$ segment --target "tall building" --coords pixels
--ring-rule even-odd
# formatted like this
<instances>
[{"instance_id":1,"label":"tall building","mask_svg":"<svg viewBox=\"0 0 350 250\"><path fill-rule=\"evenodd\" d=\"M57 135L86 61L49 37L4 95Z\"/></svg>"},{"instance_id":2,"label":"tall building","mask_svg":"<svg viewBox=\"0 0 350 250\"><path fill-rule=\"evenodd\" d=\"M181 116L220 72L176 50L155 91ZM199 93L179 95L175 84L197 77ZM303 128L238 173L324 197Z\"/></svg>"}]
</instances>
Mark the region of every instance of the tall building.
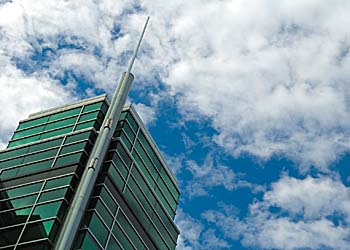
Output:
<instances>
[{"instance_id":1,"label":"tall building","mask_svg":"<svg viewBox=\"0 0 350 250\"><path fill-rule=\"evenodd\" d=\"M179 193L176 180L164 161L156 145L132 106L125 106L120 115L112 137L108 141L101 166L94 181L87 182L92 192L80 194L87 171L93 168L96 159L92 159L98 138L108 123L105 118L112 107L106 95L102 95L53 109L33 114L20 122L9 143L7 149L0 151L0 250L19 250L76 249L90 250L95 249L175 249L179 231L173 221L178 203ZM77 208L79 201L79 193L87 204ZM79 210L82 215L80 220L72 210ZM72 247L63 242L72 242ZM68 248L58 247L59 243ZM68 236L71 240L65 241Z\"/></svg>"}]
</instances>

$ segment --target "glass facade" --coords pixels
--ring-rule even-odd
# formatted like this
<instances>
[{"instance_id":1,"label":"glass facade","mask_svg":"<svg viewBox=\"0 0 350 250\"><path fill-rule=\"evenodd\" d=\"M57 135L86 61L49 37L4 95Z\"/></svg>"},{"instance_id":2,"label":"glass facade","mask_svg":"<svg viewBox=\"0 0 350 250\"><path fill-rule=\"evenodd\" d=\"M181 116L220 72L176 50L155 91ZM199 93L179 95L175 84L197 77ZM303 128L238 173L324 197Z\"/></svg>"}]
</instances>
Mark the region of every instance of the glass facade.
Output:
<instances>
[{"instance_id":1,"label":"glass facade","mask_svg":"<svg viewBox=\"0 0 350 250\"><path fill-rule=\"evenodd\" d=\"M9 143L7 149L0 151L0 249L52 249L84 169L108 108L108 102L105 95L59 108L35 114L20 122ZM175 249L179 232L173 221L178 203L179 193L176 181L166 165L153 141L133 108L125 107L120 117L118 125L111 142L87 209L76 240L75 249Z\"/></svg>"},{"instance_id":2,"label":"glass facade","mask_svg":"<svg viewBox=\"0 0 350 250\"><path fill-rule=\"evenodd\" d=\"M173 221L176 211L179 195L176 183L165 165L162 161L153 143L133 110L127 109L121 115L118 126L111 143L102 170L89 206L89 211L85 217L85 221L81 229L80 238L75 249L90 249L88 242L93 242L94 249L175 249L179 232ZM114 197L107 194L118 194L119 198ZM121 206L122 201L129 205L125 207ZM104 237L99 236L104 231ZM113 209L105 209L109 207Z\"/></svg>"}]
</instances>

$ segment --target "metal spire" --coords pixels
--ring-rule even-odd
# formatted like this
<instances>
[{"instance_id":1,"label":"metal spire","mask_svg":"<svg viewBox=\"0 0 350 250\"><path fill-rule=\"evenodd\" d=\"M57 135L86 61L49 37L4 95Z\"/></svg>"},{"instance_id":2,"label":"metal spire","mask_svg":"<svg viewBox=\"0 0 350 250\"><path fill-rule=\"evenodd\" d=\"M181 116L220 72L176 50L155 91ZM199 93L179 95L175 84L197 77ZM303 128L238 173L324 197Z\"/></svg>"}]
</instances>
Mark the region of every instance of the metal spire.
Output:
<instances>
[{"instance_id":1,"label":"metal spire","mask_svg":"<svg viewBox=\"0 0 350 250\"><path fill-rule=\"evenodd\" d=\"M72 249L74 241L79 230L82 219L84 214L96 180L99 173L111 139L118 123L118 119L125 104L132 81L134 77L130 72L134 63L150 17L148 16L142 31L141 35L128 66L127 71L122 74L117 87L115 91L109 108L106 115L88 161L87 166L84 171L67 215L61 229L54 248L56 250L63 250Z\"/></svg>"}]
</instances>

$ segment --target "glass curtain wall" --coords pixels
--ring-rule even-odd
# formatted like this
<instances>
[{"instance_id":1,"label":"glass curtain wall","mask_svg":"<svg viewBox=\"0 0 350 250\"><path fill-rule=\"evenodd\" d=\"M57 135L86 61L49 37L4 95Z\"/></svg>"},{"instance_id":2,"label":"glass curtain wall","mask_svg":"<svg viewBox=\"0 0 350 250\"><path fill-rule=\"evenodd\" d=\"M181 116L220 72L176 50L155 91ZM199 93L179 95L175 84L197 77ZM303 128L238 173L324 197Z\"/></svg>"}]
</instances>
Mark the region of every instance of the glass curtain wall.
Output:
<instances>
[{"instance_id":1,"label":"glass curtain wall","mask_svg":"<svg viewBox=\"0 0 350 250\"><path fill-rule=\"evenodd\" d=\"M176 183L164 163L159 156L152 140L143 127L141 122L131 108L122 112L114 138L110 145L106 159L87 212L76 248L85 250L98 249L175 249L179 232L173 221L178 203L179 193ZM129 204L123 207L123 203Z\"/></svg>"},{"instance_id":2,"label":"glass curtain wall","mask_svg":"<svg viewBox=\"0 0 350 250\"><path fill-rule=\"evenodd\" d=\"M20 122L6 150L0 151L0 249L12 250L16 249L39 250L51 249L64 218L97 135L96 131L102 123L107 105L100 97L98 102L91 102L72 107L67 106L63 109L54 110L48 114L38 115Z\"/></svg>"}]
</instances>

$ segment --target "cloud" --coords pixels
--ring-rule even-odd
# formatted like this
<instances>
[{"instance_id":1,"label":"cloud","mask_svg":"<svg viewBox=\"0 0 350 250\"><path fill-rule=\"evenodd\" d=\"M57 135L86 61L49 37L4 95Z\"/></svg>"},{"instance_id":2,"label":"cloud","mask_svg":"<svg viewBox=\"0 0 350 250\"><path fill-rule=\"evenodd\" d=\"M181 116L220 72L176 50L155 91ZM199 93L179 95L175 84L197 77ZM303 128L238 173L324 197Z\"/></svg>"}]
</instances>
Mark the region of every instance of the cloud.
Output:
<instances>
[{"instance_id":1,"label":"cloud","mask_svg":"<svg viewBox=\"0 0 350 250\"><path fill-rule=\"evenodd\" d=\"M179 209L175 221L180 230L180 233L177 244L177 250L199 250L204 249L202 250L209 249L207 250L214 249L230 249L230 244L225 240L219 237L213 228L206 229L204 224L200 221L192 217L188 214Z\"/></svg>"},{"instance_id":2,"label":"cloud","mask_svg":"<svg viewBox=\"0 0 350 250\"><path fill-rule=\"evenodd\" d=\"M350 96L350 62L349 58L350 34L341 24L348 23L350 18L347 14L348 1L338 0L331 4L325 1L243 1L177 1L170 4L158 0L134 2L104 0L99 2L89 1L17 1L3 3L0 8L0 49L13 65L27 74L49 72L49 78L61 80L66 77L79 88L82 80L88 84L87 96L93 87L111 92L126 64L147 14L153 16L134 69L140 83L136 89L140 91L147 86L153 86L160 96L175 99L178 110L186 120L209 121L216 132L213 140L228 153L236 157L247 153L262 159L268 159L274 155L281 155L299 163L301 171L307 171L312 164L324 171L328 171L328 165L350 149L350 111L348 107ZM157 100L157 92L149 92L149 98ZM150 103L154 110L158 109L159 101Z\"/></svg>"},{"instance_id":3,"label":"cloud","mask_svg":"<svg viewBox=\"0 0 350 250\"><path fill-rule=\"evenodd\" d=\"M163 59L159 66L166 65L166 72L160 71L162 81L170 87L170 92L177 100L179 111L188 119L209 119L217 132L214 140L230 154L237 157L246 153L268 160L272 155L281 155L299 163L301 171L307 171L312 164L326 172L328 165L349 149L350 143L349 133L350 123L348 106L350 93L349 84L349 31L338 27L350 20L345 11L350 4L346 1L337 1L331 4L324 1L310 1L306 3L299 1L204 1L178 2L165 6L159 1L144 1L142 7L154 16L148 35L152 54ZM157 67L151 63L149 69ZM155 58L154 63L160 62Z\"/></svg>"},{"instance_id":4,"label":"cloud","mask_svg":"<svg viewBox=\"0 0 350 250\"><path fill-rule=\"evenodd\" d=\"M152 107L146 105L142 103L138 103L134 105L135 108L145 124L148 126L152 124L155 121L156 117L156 110Z\"/></svg>"},{"instance_id":5,"label":"cloud","mask_svg":"<svg viewBox=\"0 0 350 250\"><path fill-rule=\"evenodd\" d=\"M308 177L304 179L298 179L285 176L272 185L272 190L264 194L264 201L270 205L268 206L274 206L279 207L295 216L300 215L307 219L315 219L338 214L344 216L348 214L350 210L349 189L338 180L334 180L327 177L316 178Z\"/></svg>"},{"instance_id":6,"label":"cloud","mask_svg":"<svg viewBox=\"0 0 350 250\"><path fill-rule=\"evenodd\" d=\"M263 190L263 187L248 182L244 180L244 176L240 173L235 173L230 167L220 164L212 155L210 152L206 157L204 161L203 165L198 165L194 160L188 160L186 163L187 167L186 169L192 174L192 178L188 182L186 186L186 194L191 198L198 196L205 196L209 195L209 190L215 187L222 187L228 191L232 191L239 188L250 188L254 192L259 192Z\"/></svg>"},{"instance_id":7,"label":"cloud","mask_svg":"<svg viewBox=\"0 0 350 250\"><path fill-rule=\"evenodd\" d=\"M29 114L67 103L73 101L75 98L71 89L67 87L62 86L57 82L52 80L46 75L36 75L28 76L11 65L3 66L2 67L0 62L0 85L1 89L0 94L0 106L2 107L0 110L0 129L1 133L0 140L0 144L1 148L4 148L8 141L19 120L27 118Z\"/></svg>"},{"instance_id":8,"label":"cloud","mask_svg":"<svg viewBox=\"0 0 350 250\"><path fill-rule=\"evenodd\" d=\"M332 179L328 177L297 179L292 177L284 176L278 181L272 184L271 189L265 193L262 200L253 202L250 206L249 211L249 215L243 219L238 218L235 211L223 207L222 211L218 211L210 210L203 213L203 218L221 228L226 237L234 240L241 239L242 244L247 247L251 247L255 249L283 249L287 250L304 249L349 249L350 238L348 232L348 223L350 203L349 198L349 188L345 187L338 179Z\"/></svg>"}]
</instances>

